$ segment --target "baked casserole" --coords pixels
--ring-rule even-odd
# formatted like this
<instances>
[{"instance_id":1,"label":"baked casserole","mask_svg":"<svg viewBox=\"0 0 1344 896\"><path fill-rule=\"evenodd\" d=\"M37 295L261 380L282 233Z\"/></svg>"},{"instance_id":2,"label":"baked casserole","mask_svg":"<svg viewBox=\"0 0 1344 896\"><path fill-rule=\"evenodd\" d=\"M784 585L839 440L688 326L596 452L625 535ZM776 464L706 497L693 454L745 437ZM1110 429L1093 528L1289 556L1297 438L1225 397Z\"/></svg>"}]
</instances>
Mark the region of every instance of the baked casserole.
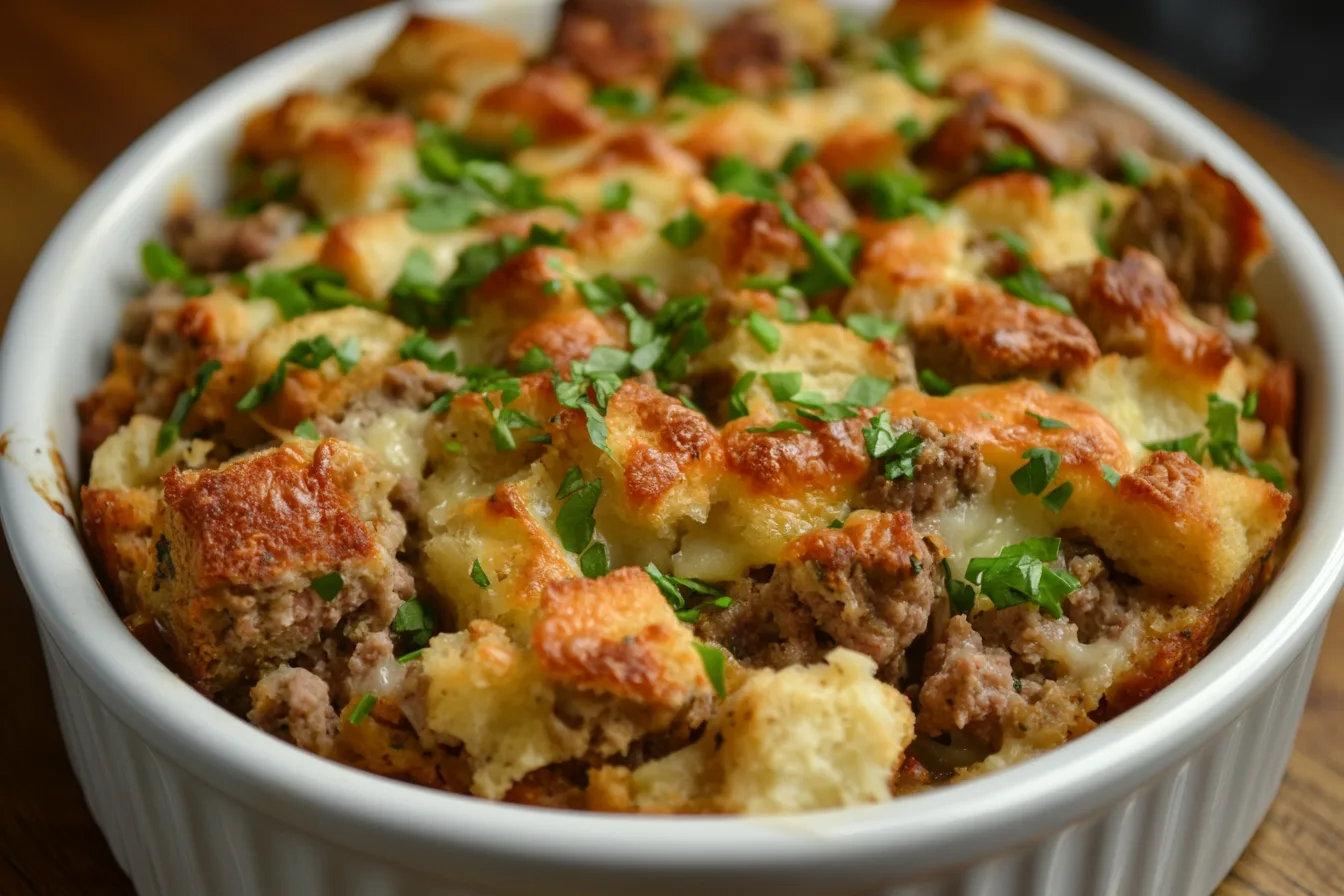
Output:
<instances>
[{"instance_id":1,"label":"baked casserole","mask_svg":"<svg viewBox=\"0 0 1344 896\"><path fill-rule=\"evenodd\" d=\"M777 813L879 801L1019 762L1077 737L1164 687L1213 647L1281 563L1296 495L1295 380L1247 283L1269 247L1255 207L1209 164L1167 162L1141 117L1079 94L1026 50L991 39L985 0L900 0L875 21L854 20L815 0L774 0L709 24L645 0L565 0L547 47L457 21L414 16L362 77L336 92L298 91L246 121L225 207L201 210L184 194L141 256L150 287L128 306L107 379L79 406L89 472L80 507L87 542L129 627L197 690L277 736L332 760L445 791L554 807L658 813Z\"/></svg>"}]
</instances>

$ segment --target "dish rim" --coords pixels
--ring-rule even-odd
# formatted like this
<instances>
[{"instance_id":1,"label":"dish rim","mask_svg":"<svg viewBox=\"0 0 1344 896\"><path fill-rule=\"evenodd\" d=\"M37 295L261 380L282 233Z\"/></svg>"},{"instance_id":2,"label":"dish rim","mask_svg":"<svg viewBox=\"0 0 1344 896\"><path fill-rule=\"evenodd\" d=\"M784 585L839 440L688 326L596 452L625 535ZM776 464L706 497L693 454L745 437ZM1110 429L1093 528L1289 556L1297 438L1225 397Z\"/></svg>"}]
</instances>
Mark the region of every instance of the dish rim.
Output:
<instances>
[{"instance_id":1,"label":"dish rim","mask_svg":"<svg viewBox=\"0 0 1344 896\"><path fill-rule=\"evenodd\" d=\"M1081 738L1042 756L977 779L871 806L776 817L645 817L537 809L442 793L336 764L279 741L224 711L174 676L127 632L99 587L76 539L52 547L49 526L29 524L52 511L30 484L44 462L26 451L0 468L0 516L18 569L44 630L113 714L159 752L258 810L361 852L399 851L409 867L436 870L454 852L471 856L473 875L506 864L653 872L691 867L710 874L761 867L804 869L880 854L913 873L1021 844L1097 811L1118 796L1142 786L1202 743L1273 680L1300 651L1328 611L1344 575L1344 502L1307 501L1295 534L1295 545L1278 576L1222 644L1163 692ZM399 21L403 10L389 4L343 19L281 45L227 74L170 113L117 158L68 212L40 253L18 293L0 349L0 427L26 441L44 439L53 418L73 411L46 347L58 342L64 318L47 310L91 276L72 263L163 178L156 169L177 167L195 142L192 125L234 123L247 110L242 98L267 78L292 87L311 69ZM1161 134L1185 151L1193 147L1236 181L1262 212L1280 263L1312 328L1295 343L1319 372L1306 386L1305 416L1315 409L1304 484L1317 496L1344 493L1344 457L1333 458L1319 446L1344 443L1344 416L1321 413L1344 402L1344 284L1320 239L1274 181L1234 142L1175 95L1104 51L1020 14L995 9L995 28L1007 39L1024 42L1076 84L1141 110ZM975 846L950 854L948 844L969 842ZM80 560L61 565L73 544ZM472 18L473 5L453 12Z\"/></svg>"}]
</instances>

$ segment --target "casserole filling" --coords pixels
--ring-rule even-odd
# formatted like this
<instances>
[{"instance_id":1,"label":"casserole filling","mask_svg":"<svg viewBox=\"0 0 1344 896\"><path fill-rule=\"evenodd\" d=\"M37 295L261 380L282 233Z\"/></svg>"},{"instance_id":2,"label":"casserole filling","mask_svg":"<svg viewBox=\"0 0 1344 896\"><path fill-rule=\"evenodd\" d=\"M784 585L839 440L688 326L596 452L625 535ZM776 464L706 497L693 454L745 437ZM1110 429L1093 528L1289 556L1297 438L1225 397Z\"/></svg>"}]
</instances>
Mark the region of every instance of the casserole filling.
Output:
<instances>
[{"instance_id":1,"label":"casserole filling","mask_svg":"<svg viewBox=\"0 0 1344 896\"><path fill-rule=\"evenodd\" d=\"M1296 502L1295 380L1247 283L1269 248L1256 208L1209 164L1165 161L1140 116L1082 95L1025 49L992 40L986 1L900 0L875 21L856 21L816 0L773 0L710 23L644 0L565 0L544 48L465 22L414 16L363 76L336 92L297 91L245 122L227 205L205 210L183 197L142 255L149 287L128 305L107 379L79 405L88 474L80 509L90 550L130 628L199 691L280 738L335 761L442 790L544 806L630 812L778 813L872 802L994 770L1076 738L1173 681L1215 645L1279 566Z\"/></svg>"}]
</instances>

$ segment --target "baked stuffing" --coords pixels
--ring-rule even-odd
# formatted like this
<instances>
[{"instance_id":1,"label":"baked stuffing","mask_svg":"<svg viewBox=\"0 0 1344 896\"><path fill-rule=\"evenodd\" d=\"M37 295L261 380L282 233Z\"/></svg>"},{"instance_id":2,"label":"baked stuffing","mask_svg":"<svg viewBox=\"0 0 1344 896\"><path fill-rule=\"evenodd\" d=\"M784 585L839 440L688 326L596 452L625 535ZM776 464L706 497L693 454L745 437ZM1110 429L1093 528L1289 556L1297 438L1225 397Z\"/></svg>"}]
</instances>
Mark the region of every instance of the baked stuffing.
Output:
<instances>
[{"instance_id":1,"label":"baked stuffing","mask_svg":"<svg viewBox=\"0 0 1344 896\"><path fill-rule=\"evenodd\" d=\"M875 21L859 21L816 0L768 0L708 23L646 0L564 0L549 45L534 48L476 24L414 16L360 78L333 92L299 90L245 122L227 204L210 210L181 199L142 256L149 287L128 305L107 379L80 404L88 478L81 492L83 528L112 600L189 683L266 731L331 760L447 791L550 807L657 813L775 813L870 803L1005 767L1077 737L1169 684L1216 644L1280 565L1296 501L1295 376L1248 286L1269 245L1254 205L1210 164L1167 161L1141 117L1080 93L1025 49L993 40L987 0L899 0Z\"/></svg>"}]
</instances>

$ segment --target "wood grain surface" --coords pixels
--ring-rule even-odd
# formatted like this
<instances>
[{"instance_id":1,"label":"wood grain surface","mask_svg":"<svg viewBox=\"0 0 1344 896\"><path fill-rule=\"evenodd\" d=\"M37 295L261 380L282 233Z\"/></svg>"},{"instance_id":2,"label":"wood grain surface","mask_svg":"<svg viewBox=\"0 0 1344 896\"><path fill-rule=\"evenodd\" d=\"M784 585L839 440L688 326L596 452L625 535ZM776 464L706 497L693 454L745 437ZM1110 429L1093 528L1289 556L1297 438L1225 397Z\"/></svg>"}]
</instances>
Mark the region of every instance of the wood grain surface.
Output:
<instances>
[{"instance_id":1,"label":"wood grain surface","mask_svg":"<svg viewBox=\"0 0 1344 896\"><path fill-rule=\"evenodd\" d=\"M0 320L6 315L23 274L49 231L92 178L142 131L212 80L277 43L370 4L347 0L116 0L4 0L0 17ZM0 550L0 682L4 682L4 725L0 727L0 894L92 895L133 893L88 813L64 755L51 705L32 616L7 551ZM1337 614L1330 625L1285 783L1265 822L1217 896L1327 896L1344 892L1344 688L1344 614ZM1081 34L1149 72L1210 117L1255 156L1297 202L1338 259L1344 259L1344 182L1328 164L1266 121L1163 68L1029 2L1007 4Z\"/></svg>"}]
</instances>

